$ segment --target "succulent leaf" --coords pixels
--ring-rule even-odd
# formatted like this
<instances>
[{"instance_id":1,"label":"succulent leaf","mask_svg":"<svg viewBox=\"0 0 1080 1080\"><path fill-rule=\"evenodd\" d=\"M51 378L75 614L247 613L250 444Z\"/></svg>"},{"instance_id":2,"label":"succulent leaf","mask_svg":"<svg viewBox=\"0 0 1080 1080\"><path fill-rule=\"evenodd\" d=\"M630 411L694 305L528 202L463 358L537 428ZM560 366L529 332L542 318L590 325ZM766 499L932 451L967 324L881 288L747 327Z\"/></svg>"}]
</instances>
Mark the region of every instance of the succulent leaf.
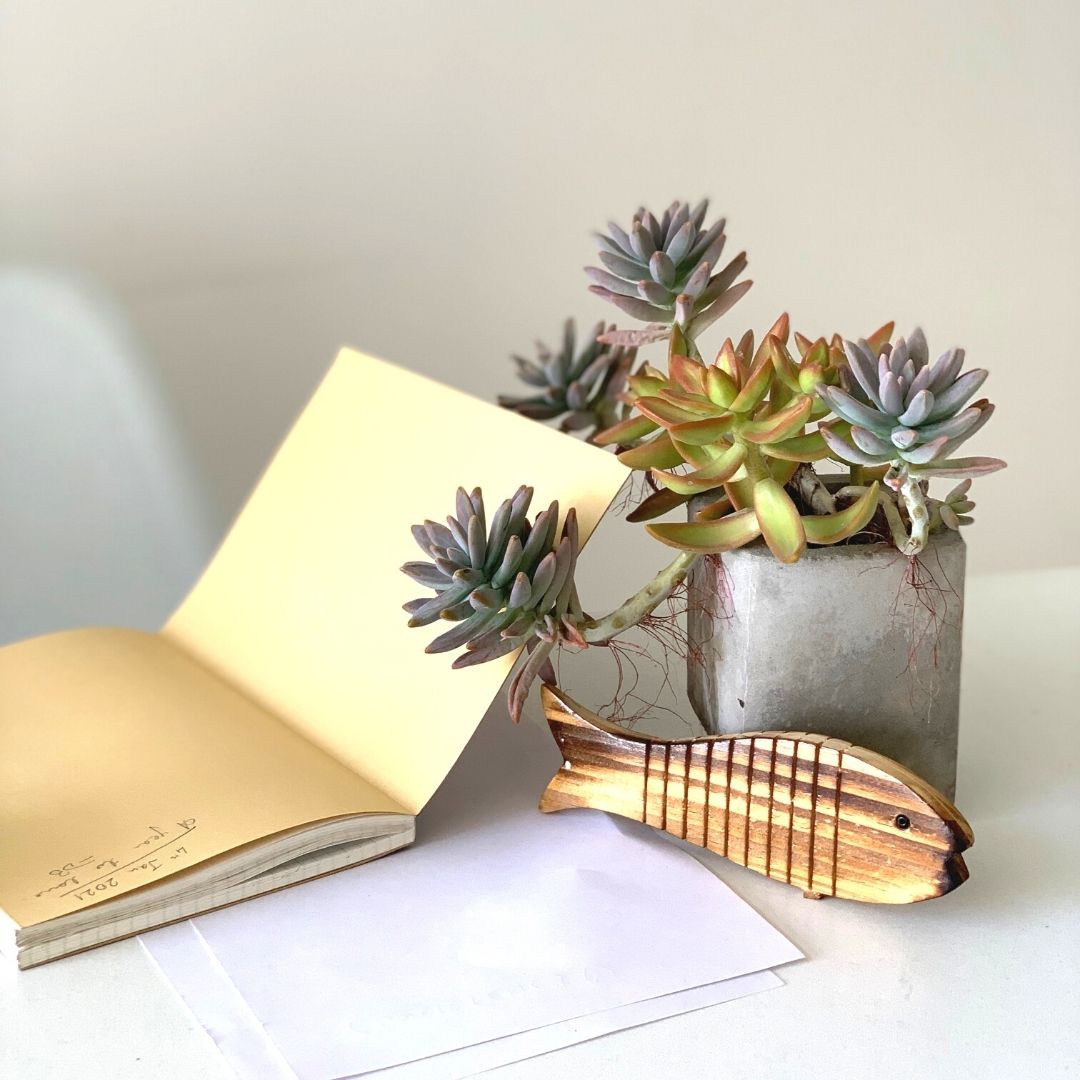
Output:
<instances>
[{"instance_id":1,"label":"succulent leaf","mask_svg":"<svg viewBox=\"0 0 1080 1080\"><path fill-rule=\"evenodd\" d=\"M731 513L734 508L729 497L725 494L720 494L715 500L699 508L694 516L696 521L716 521Z\"/></svg>"},{"instance_id":2,"label":"succulent leaf","mask_svg":"<svg viewBox=\"0 0 1080 1080\"><path fill-rule=\"evenodd\" d=\"M663 430L659 435L630 449L620 452L617 456L622 463L631 469L670 468L681 464L683 460L682 456L672 443L670 434Z\"/></svg>"},{"instance_id":3,"label":"succulent leaf","mask_svg":"<svg viewBox=\"0 0 1080 1080\"><path fill-rule=\"evenodd\" d=\"M643 414L658 425L675 425L693 422L701 418L701 414L691 410L658 396L647 396L634 399L634 405Z\"/></svg>"},{"instance_id":4,"label":"succulent leaf","mask_svg":"<svg viewBox=\"0 0 1080 1080\"><path fill-rule=\"evenodd\" d=\"M807 420L813 405L813 399L807 395L803 395L781 410L766 418L742 425L740 432L741 437L751 442L761 444L783 441L801 431Z\"/></svg>"},{"instance_id":5,"label":"succulent leaf","mask_svg":"<svg viewBox=\"0 0 1080 1080\"><path fill-rule=\"evenodd\" d=\"M730 432L734 422L734 417L728 413L717 417L678 423L671 426L669 430L673 440L695 446L700 446L716 442Z\"/></svg>"},{"instance_id":6,"label":"succulent leaf","mask_svg":"<svg viewBox=\"0 0 1080 1080\"><path fill-rule=\"evenodd\" d=\"M630 417L597 434L594 441L599 446L603 446L632 443L656 431L660 425L644 415Z\"/></svg>"},{"instance_id":7,"label":"succulent leaf","mask_svg":"<svg viewBox=\"0 0 1080 1080\"><path fill-rule=\"evenodd\" d=\"M1006 462L1000 459L988 457L971 457L936 461L931 466L918 469L920 477L972 477L989 474L1006 467Z\"/></svg>"},{"instance_id":8,"label":"succulent leaf","mask_svg":"<svg viewBox=\"0 0 1080 1080\"><path fill-rule=\"evenodd\" d=\"M687 551L709 554L732 550L745 545L762 533L756 515L752 509L748 508L728 515L718 520L666 523L645 526L650 534L668 546Z\"/></svg>"},{"instance_id":9,"label":"succulent leaf","mask_svg":"<svg viewBox=\"0 0 1080 1080\"><path fill-rule=\"evenodd\" d=\"M707 370L705 364L673 350L669 356L669 376L685 390L690 393L700 395L707 393L706 378ZM665 380L660 380L662 386Z\"/></svg>"},{"instance_id":10,"label":"succulent leaf","mask_svg":"<svg viewBox=\"0 0 1080 1080\"><path fill-rule=\"evenodd\" d=\"M628 514L626 520L632 523L641 523L661 516L688 502L692 495L687 494L679 494L664 488L651 494L638 505L632 512Z\"/></svg>"},{"instance_id":11,"label":"succulent leaf","mask_svg":"<svg viewBox=\"0 0 1080 1080\"><path fill-rule=\"evenodd\" d=\"M792 462L810 462L823 459L829 456L830 450L819 430L762 445L761 450L769 457Z\"/></svg>"},{"instance_id":12,"label":"succulent leaf","mask_svg":"<svg viewBox=\"0 0 1080 1080\"><path fill-rule=\"evenodd\" d=\"M855 429L850 426L847 437L839 430L835 430L831 424L820 424L818 430L833 455L840 460L852 464L867 466L886 464L892 461L892 453L880 454L865 451L855 446L851 434Z\"/></svg>"},{"instance_id":13,"label":"succulent leaf","mask_svg":"<svg viewBox=\"0 0 1080 1080\"><path fill-rule=\"evenodd\" d=\"M774 371L770 355L766 353L755 362L738 394L730 404L731 411L738 413L749 413L759 405L771 387Z\"/></svg>"},{"instance_id":14,"label":"succulent leaf","mask_svg":"<svg viewBox=\"0 0 1080 1080\"><path fill-rule=\"evenodd\" d=\"M653 477L666 488L679 494L690 495L717 488L730 479L746 460L747 452L745 445L735 443L710 464L692 472L681 474L673 473L654 468L652 472Z\"/></svg>"},{"instance_id":15,"label":"succulent leaf","mask_svg":"<svg viewBox=\"0 0 1080 1080\"><path fill-rule=\"evenodd\" d=\"M877 506L880 484L875 481L856 501L849 506L832 514L803 516L802 522L806 538L809 543L821 545L833 544L854 535L866 527L873 515Z\"/></svg>"},{"instance_id":16,"label":"succulent leaf","mask_svg":"<svg viewBox=\"0 0 1080 1080\"><path fill-rule=\"evenodd\" d=\"M762 535L775 557L782 563L792 563L798 561L806 549L806 536L799 511L782 485L769 476L754 485L753 506Z\"/></svg>"}]
</instances>

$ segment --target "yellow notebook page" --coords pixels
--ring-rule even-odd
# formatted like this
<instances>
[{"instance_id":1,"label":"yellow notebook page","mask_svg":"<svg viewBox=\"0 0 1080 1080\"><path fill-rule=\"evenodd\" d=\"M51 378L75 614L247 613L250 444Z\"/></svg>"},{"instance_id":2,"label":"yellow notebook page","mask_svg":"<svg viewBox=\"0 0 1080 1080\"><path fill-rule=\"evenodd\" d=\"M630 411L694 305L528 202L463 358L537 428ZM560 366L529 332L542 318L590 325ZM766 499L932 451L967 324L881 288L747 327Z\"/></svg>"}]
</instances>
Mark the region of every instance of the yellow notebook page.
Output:
<instances>
[{"instance_id":1,"label":"yellow notebook page","mask_svg":"<svg viewBox=\"0 0 1080 1080\"><path fill-rule=\"evenodd\" d=\"M0 907L22 926L76 911L154 882L248 842L312 821L353 813L403 810L393 800L199 665L159 635L130 629L75 629L0 648Z\"/></svg>"},{"instance_id":2,"label":"yellow notebook page","mask_svg":"<svg viewBox=\"0 0 1080 1080\"><path fill-rule=\"evenodd\" d=\"M409 630L401 604L426 592L399 571L401 563L422 557L410 534L411 524L452 513L456 486L482 486L489 516L523 482L536 488L533 513L558 497L562 507L577 506L583 538L588 537L628 474L612 454L385 362L345 348L268 469L207 571L162 632L413 813L420 810L445 776L500 688L515 656L453 672L449 655L425 655L423 648L445 625Z\"/></svg>"}]
</instances>

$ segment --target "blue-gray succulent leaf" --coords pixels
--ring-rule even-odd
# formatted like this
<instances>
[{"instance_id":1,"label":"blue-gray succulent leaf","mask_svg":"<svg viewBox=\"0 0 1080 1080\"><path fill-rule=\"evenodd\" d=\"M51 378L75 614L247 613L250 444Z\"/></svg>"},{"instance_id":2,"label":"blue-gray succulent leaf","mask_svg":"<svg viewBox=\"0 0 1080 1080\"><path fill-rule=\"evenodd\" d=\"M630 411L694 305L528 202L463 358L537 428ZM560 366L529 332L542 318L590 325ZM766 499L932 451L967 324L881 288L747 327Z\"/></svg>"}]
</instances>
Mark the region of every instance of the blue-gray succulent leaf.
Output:
<instances>
[{"instance_id":1,"label":"blue-gray succulent leaf","mask_svg":"<svg viewBox=\"0 0 1080 1080\"><path fill-rule=\"evenodd\" d=\"M987 402L981 407L979 415L971 426L959 436L951 437L943 456L951 457L956 450L982 428L994 412L995 406Z\"/></svg>"},{"instance_id":2,"label":"blue-gray succulent leaf","mask_svg":"<svg viewBox=\"0 0 1080 1080\"><path fill-rule=\"evenodd\" d=\"M878 457L893 457L893 451L889 443L877 434L865 428L853 425L850 431L851 440L857 448L868 454Z\"/></svg>"},{"instance_id":3,"label":"blue-gray succulent leaf","mask_svg":"<svg viewBox=\"0 0 1080 1080\"><path fill-rule=\"evenodd\" d=\"M879 383L878 391L882 406L882 411L890 417L898 417L904 408L903 400L903 393L899 376L891 370L884 374Z\"/></svg>"},{"instance_id":4,"label":"blue-gray succulent leaf","mask_svg":"<svg viewBox=\"0 0 1080 1080\"><path fill-rule=\"evenodd\" d=\"M917 444L920 440L920 433L913 429L901 426L899 426L890 433L890 441L893 446L900 450L906 450L911 448Z\"/></svg>"},{"instance_id":5,"label":"blue-gray succulent leaf","mask_svg":"<svg viewBox=\"0 0 1080 1080\"><path fill-rule=\"evenodd\" d=\"M653 280L643 280L637 283L637 294L644 300L661 308L671 302L671 291Z\"/></svg>"},{"instance_id":6,"label":"blue-gray succulent leaf","mask_svg":"<svg viewBox=\"0 0 1080 1080\"><path fill-rule=\"evenodd\" d=\"M880 465L892 460L892 456L865 452L823 424L818 429L833 455L849 464L873 466Z\"/></svg>"},{"instance_id":7,"label":"blue-gray succulent leaf","mask_svg":"<svg viewBox=\"0 0 1080 1080\"><path fill-rule=\"evenodd\" d=\"M965 350L961 348L953 348L942 354L930 369L928 388L937 395L942 392L955 381L961 370L965 357Z\"/></svg>"},{"instance_id":8,"label":"blue-gray succulent leaf","mask_svg":"<svg viewBox=\"0 0 1080 1080\"><path fill-rule=\"evenodd\" d=\"M666 253L673 264L677 265L681 263L689 251L696 236L696 231L691 222L685 221L680 228L676 231L667 244Z\"/></svg>"},{"instance_id":9,"label":"blue-gray succulent leaf","mask_svg":"<svg viewBox=\"0 0 1080 1080\"><path fill-rule=\"evenodd\" d=\"M900 424L911 427L917 427L927 421L933 409L935 402L934 395L925 388L917 392L900 414L898 418Z\"/></svg>"},{"instance_id":10,"label":"blue-gray succulent leaf","mask_svg":"<svg viewBox=\"0 0 1080 1080\"><path fill-rule=\"evenodd\" d=\"M982 385L988 374L987 369L972 369L959 377L950 385L935 395L935 403L927 419L928 423L949 417L959 411Z\"/></svg>"},{"instance_id":11,"label":"blue-gray succulent leaf","mask_svg":"<svg viewBox=\"0 0 1080 1080\"><path fill-rule=\"evenodd\" d=\"M634 255L633 247L629 235L614 222L609 222L608 227L609 233L612 239L619 249L624 255L632 258Z\"/></svg>"},{"instance_id":12,"label":"blue-gray succulent leaf","mask_svg":"<svg viewBox=\"0 0 1080 1080\"><path fill-rule=\"evenodd\" d=\"M425 648L426 653L439 653L462 647L472 637L483 630L487 623L491 621L493 613L486 610L478 610L467 618L454 624L451 628L434 638Z\"/></svg>"},{"instance_id":13,"label":"blue-gray succulent leaf","mask_svg":"<svg viewBox=\"0 0 1080 1080\"><path fill-rule=\"evenodd\" d=\"M651 233L640 219L633 223L630 233L630 240L633 252L643 263L647 263L656 246Z\"/></svg>"},{"instance_id":14,"label":"blue-gray succulent leaf","mask_svg":"<svg viewBox=\"0 0 1080 1080\"><path fill-rule=\"evenodd\" d=\"M920 434L924 440L934 438L943 435L951 439L966 438L976 430L984 410L977 406L971 406L943 420L933 423L924 423L920 428Z\"/></svg>"},{"instance_id":15,"label":"blue-gray succulent leaf","mask_svg":"<svg viewBox=\"0 0 1080 1080\"><path fill-rule=\"evenodd\" d=\"M688 204L684 202L674 202L664 216L670 216L665 231L665 249L675 263L679 263L690 245L689 240L681 253L675 254L672 250L673 243L679 235L684 235L689 238L696 235L698 227L690 221L690 210Z\"/></svg>"},{"instance_id":16,"label":"blue-gray succulent leaf","mask_svg":"<svg viewBox=\"0 0 1080 1080\"><path fill-rule=\"evenodd\" d=\"M904 402L905 407L910 406L917 394L929 390L930 370L927 366L921 366L917 371L911 383L905 387Z\"/></svg>"},{"instance_id":17,"label":"blue-gray succulent leaf","mask_svg":"<svg viewBox=\"0 0 1080 1080\"><path fill-rule=\"evenodd\" d=\"M909 464L917 466L926 465L939 458L943 457L949 441L946 437L938 437L909 450L903 450L899 451L901 458Z\"/></svg>"},{"instance_id":18,"label":"blue-gray succulent leaf","mask_svg":"<svg viewBox=\"0 0 1080 1080\"><path fill-rule=\"evenodd\" d=\"M924 332L921 327L916 327L907 340L909 355L914 361L917 369L923 369L929 362L929 355L928 344Z\"/></svg>"},{"instance_id":19,"label":"blue-gray succulent leaf","mask_svg":"<svg viewBox=\"0 0 1080 1080\"><path fill-rule=\"evenodd\" d=\"M696 269L697 265L701 261L712 246L724 233L726 223L725 219L719 219L710 229L698 236L694 244L684 260L688 270Z\"/></svg>"},{"instance_id":20,"label":"blue-gray succulent leaf","mask_svg":"<svg viewBox=\"0 0 1080 1080\"><path fill-rule=\"evenodd\" d=\"M672 311L650 304L643 300L614 293L610 290L594 284L589 286L589 291L609 301L631 316L646 322L671 322Z\"/></svg>"},{"instance_id":21,"label":"blue-gray succulent leaf","mask_svg":"<svg viewBox=\"0 0 1080 1080\"><path fill-rule=\"evenodd\" d=\"M639 277L632 280L627 280L614 274L596 267L586 267L585 272L592 282L599 287L607 289L616 294L626 296L638 296L638 282L643 279Z\"/></svg>"},{"instance_id":22,"label":"blue-gray succulent leaf","mask_svg":"<svg viewBox=\"0 0 1080 1080\"><path fill-rule=\"evenodd\" d=\"M818 386L818 393L838 416L852 424L866 428L884 437L888 437L894 424L893 418L861 402L840 388L823 384Z\"/></svg>"},{"instance_id":23,"label":"blue-gray succulent leaf","mask_svg":"<svg viewBox=\"0 0 1080 1080\"><path fill-rule=\"evenodd\" d=\"M852 385L848 389L855 396L866 404L881 409L882 403L878 390L879 379L876 360L873 356L866 342L861 340L857 343L845 340L843 346L847 362L847 369L852 377Z\"/></svg>"},{"instance_id":24,"label":"blue-gray succulent leaf","mask_svg":"<svg viewBox=\"0 0 1080 1080\"><path fill-rule=\"evenodd\" d=\"M697 310L692 319L687 323L689 332L692 338L696 338L714 322L729 310L751 287L753 283L750 279L733 285L721 294L718 299L702 310Z\"/></svg>"},{"instance_id":25,"label":"blue-gray succulent leaf","mask_svg":"<svg viewBox=\"0 0 1080 1080\"><path fill-rule=\"evenodd\" d=\"M620 278L635 283L646 276L644 265L625 256L621 256L609 253L601 250L598 254L599 259L608 270Z\"/></svg>"},{"instance_id":26,"label":"blue-gray succulent leaf","mask_svg":"<svg viewBox=\"0 0 1080 1080\"><path fill-rule=\"evenodd\" d=\"M468 598L470 604L474 610L497 613L503 609L506 598L502 590L489 585L481 585L474 589L470 594Z\"/></svg>"},{"instance_id":27,"label":"blue-gray succulent leaf","mask_svg":"<svg viewBox=\"0 0 1080 1080\"><path fill-rule=\"evenodd\" d=\"M530 385L544 388L547 384L547 379L543 369L533 362L517 354L512 357L516 365L519 378Z\"/></svg>"},{"instance_id":28,"label":"blue-gray succulent leaf","mask_svg":"<svg viewBox=\"0 0 1080 1080\"><path fill-rule=\"evenodd\" d=\"M404 564L401 568L402 572L422 586L438 589L449 588L450 580L439 567L428 561L411 561Z\"/></svg>"},{"instance_id":29,"label":"blue-gray succulent leaf","mask_svg":"<svg viewBox=\"0 0 1080 1080\"><path fill-rule=\"evenodd\" d=\"M653 278L656 282L669 291L674 284L676 275L675 264L671 257L663 251L657 250L650 259L649 268Z\"/></svg>"},{"instance_id":30,"label":"blue-gray succulent leaf","mask_svg":"<svg viewBox=\"0 0 1080 1080\"><path fill-rule=\"evenodd\" d=\"M701 262L685 282L680 291L693 299L697 299L704 291L709 282L712 267L706 262Z\"/></svg>"}]
</instances>

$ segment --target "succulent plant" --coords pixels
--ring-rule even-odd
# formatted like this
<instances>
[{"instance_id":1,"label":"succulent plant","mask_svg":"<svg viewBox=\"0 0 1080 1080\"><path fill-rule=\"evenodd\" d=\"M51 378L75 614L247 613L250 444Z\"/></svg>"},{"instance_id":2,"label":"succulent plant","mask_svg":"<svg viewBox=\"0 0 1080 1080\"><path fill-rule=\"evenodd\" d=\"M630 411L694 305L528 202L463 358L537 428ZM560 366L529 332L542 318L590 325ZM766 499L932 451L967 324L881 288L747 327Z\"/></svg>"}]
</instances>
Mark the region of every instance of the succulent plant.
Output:
<instances>
[{"instance_id":1,"label":"succulent plant","mask_svg":"<svg viewBox=\"0 0 1080 1080\"><path fill-rule=\"evenodd\" d=\"M675 201L660 218L640 207L626 232L614 223L600 240L600 267L587 267L591 290L647 325L627 330L599 324L579 352L573 321L567 322L558 352L539 345L536 359L515 357L521 378L537 392L527 397L499 397L500 404L532 419L561 421L562 431L590 430L589 441L614 448L625 466L647 473L654 490L629 516L679 554L617 609L597 619L583 612L574 583L579 534L572 509L559 533L557 502L529 523L530 488L522 487L499 507L487 529L481 492L458 489L456 514L443 526L429 520L412 531L426 558L401 568L435 594L406 603L412 627L444 619L454 624L428 644L429 653L463 648L453 667L483 663L524 647L528 657L509 686L510 713L517 720L534 679L554 680L550 656L555 647L605 644L639 622L675 589L701 555L729 551L762 537L780 562L796 562L810 545L831 545L861 534L868 543L888 536L902 553L917 557L934 529L957 529L971 522L970 477L1002 468L1005 462L992 458L955 458L953 452L985 424L994 410L985 398L968 404L987 376L982 368L961 373L965 353L953 348L932 365L921 329L891 344L892 322L860 341L793 334L797 359L789 349L789 317L779 317L756 347L753 333L725 340L713 364L704 363L697 337L746 293L752 282L737 280L747 264L744 252L717 270L725 242L723 219L705 228L708 202L693 207ZM664 339L669 341L667 371L647 363L631 375L636 347ZM849 466L848 483L827 485L810 464L831 457ZM927 483L935 475L964 478L943 500L929 497ZM697 496L703 496L690 521L654 522Z\"/></svg>"},{"instance_id":2,"label":"succulent plant","mask_svg":"<svg viewBox=\"0 0 1080 1080\"><path fill-rule=\"evenodd\" d=\"M949 492L943 501L931 500L938 519L947 528L957 531L964 525L971 524L973 519L970 515L976 504L967 497L972 483L971 478L966 478Z\"/></svg>"},{"instance_id":3,"label":"succulent plant","mask_svg":"<svg viewBox=\"0 0 1080 1080\"><path fill-rule=\"evenodd\" d=\"M985 399L967 404L989 375L985 369L972 369L961 374L965 353L960 348L949 349L931 367L924 333L917 328L908 339L901 338L877 351L864 340L844 343L848 374L844 387L822 385L817 391L836 414L853 425L845 438L825 426L822 433L832 449L848 463L867 465L893 464L921 468L937 462L936 475L984 472L981 465L994 459L964 459L960 462L949 461L953 452L987 422L995 408Z\"/></svg>"},{"instance_id":4,"label":"succulent plant","mask_svg":"<svg viewBox=\"0 0 1080 1080\"><path fill-rule=\"evenodd\" d=\"M635 349L606 345L596 340L605 330L615 329L602 322L597 325L576 355L576 329L573 319L568 319L564 326L561 345L557 352L538 341L535 361L515 354L519 377L540 392L524 397L501 395L497 399L500 405L531 419L548 420L562 418L559 428L565 432L589 429L591 434L616 422L624 412L621 398L635 355Z\"/></svg>"},{"instance_id":5,"label":"succulent plant","mask_svg":"<svg viewBox=\"0 0 1080 1080\"><path fill-rule=\"evenodd\" d=\"M497 508L488 529L481 489L457 489L455 515L447 517L445 526L429 519L411 530L426 559L405 563L401 571L435 594L405 603L410 628L427 625L441 619L455 624L428 643L425 652L436 653L465 648L452 664L455 669L490 661L524 647L530 656L510 683L507 696L511 717L517 722L534 680L555 681L550 656L555 647L580 648L609 641L653 610L684 578L694 556L681 555L608 616L593 620L583 612L573 579L580 545L575 508L568 509L561 533L558 528L559 508L557 500L531 522L526 518L534 489L523 486Z\"/></svg>"},{"instance_id":6,"label":"succulent plant","mask_svg":"<svg viewBox=\"0 0 1080 1080\"><path fill-rule=\"evenodd\" d=\"M709 200L702 200L693 210L684 202L673 202L659 219L643 207L637 210L627 231L611 222L607 236L596 234L601 246L598 258L604 266L585 268L591 280L590 291L614 303L632 317L651 324L681 326L692 339L724 313L750 288L751 282L734 283L747 264L745 251L714 273L726 242L724 218L705 228L704 224Z\"/></svg>"},{"instance_id":7,"label":"succulent plant","mask_svg":"<svg viewBox=\"0 0 1080 1080\"><path fill-rule=\"evenodd\" d=\"M620 460L631 468L648 470L660 490L635 511L634 520L648 520L699 494L716 492L716 499L699 511L697 521L648 525L650 533L665 544L687 551L715 553L739 547L762 535L778 560L794 563L809 543L833 544L861 530L877 506L877 487L873 484L852 506L832 514L802 515L785 488L798 464L827 457L830 449L819 432L804 430L811 419L826 412L811 392L827 378L827 345L809 342L801 365L794 362L786 349L790 320L782 314L755 351L753 333L745 334L737 345L726 339L714 364L708 365L678 352L679 334L673 335L668 375L648 365L630 379L629 401L637 414L596 437L600 445L650 438L618 453Z\"/></svg>"},{"instance_id":8,"label":"succulent plant","mask_svg":"<svg viewBox=\"0 0 1080 1080\"><path fill-rule=\"evenodd\" d=\"M971 477L1004 468L1004 461L987 457L953 458L953 453L988 421L995 408L986 398L967 404L989 374L984 368L962 372L964 349L949 349L931 366L926 339L920 328L906 338L876 346L864 341L844 342L847 364L843 386L820 385L816 391L849 428L845 431L833 424L823 424L819 430L834 455L855 466L890 466L884 482L900 494L911 521L911 535L903 550L911 556L924 548L930 522L921 480L936 476Z\"/></svg>"},{"instance_id":9,"label":"succulent plant","mask_svg":"<svg viewBox=\"0 0 1080 1080\"><path fill-rule=\"evenodd\" d=\"M577 625L584 620L573 579L578 552L578 531L575 510L568 511L561 533L558 528L559 506L555 501L530 523L527 516L534 489L523 486L499 505L487 527L482 491L458 488L455 515L446 518L446 526L430 520L413 527L413 536L427 558L403 565L402 571L436 595L418 598L404 605L413 628L443 619L455 624L427 644L426 652L437 653L465 647L452 666L461 668L489 661L525 646L532 654L510 688L511 711L516 721L534 677L547 673L548 657L556 644L585 645Z\"/></svg>"}]
</instances>

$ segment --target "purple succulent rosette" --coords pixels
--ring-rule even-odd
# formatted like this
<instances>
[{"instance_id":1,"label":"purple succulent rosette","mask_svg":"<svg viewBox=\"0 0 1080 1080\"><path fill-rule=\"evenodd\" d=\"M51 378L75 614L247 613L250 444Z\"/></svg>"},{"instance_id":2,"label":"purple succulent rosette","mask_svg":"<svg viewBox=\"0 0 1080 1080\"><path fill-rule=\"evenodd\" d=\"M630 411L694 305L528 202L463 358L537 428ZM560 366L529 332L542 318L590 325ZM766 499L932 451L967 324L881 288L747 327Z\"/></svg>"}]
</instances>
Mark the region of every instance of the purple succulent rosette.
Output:
<instances>
[{"instance_id":1,"label":"purple succulent rosette","mask_svg":"<svg viewBox=\"0 0 1080 1080\"><path fill-rule=\"evenodd\" d=\"M820 385L816 390L836 415L851 426L846 433L829 424L820 425L820 433L835 456L854 466L890 466L884 482L899 493L908 512L912 531L904 553L917 554L925 545L930 518L920 481L936 476L968 478L998 470L1006 464L999 459L986 457L955 458L953 453L988 421L995 408L986 398L967 404L989 375L983 368L961 372L965 356L964 349L951 348L930 365L926 337L918 328L907 339L901 338L878 354L864 341L843 343L848 366L843 373L843 386Z\"/></svg>"},{"instance_id":2,"label":"purple succulent rosette","mask_svg":"<svg viewBox=\"0 0 1080 1080\"><path fill-rule=\"evenodd\" d=\"M607 235L595 234L600 243L599 260L604 267L587 267L585 272L591 279L590 291L612 302L632 317L650 324L644 331L631 331L627 342L641 343L667 336L671 324L679 325L691 340L732 307L751 286L751 281L735 282L748 263L745 251L736 256L721 269L716 270L726 242L724 218L705 228L708 200L703 200L692 210L686 202L673 202L659 219L645 208L638 208L627 231L610 222ZM605 334L607 341L622 341L625 334Z\"/></svg>"},{"instance_id":3,"label":"purple succulent rosette","mask_svg":"<svg viewBox=\"0 0 1080 1080\"><path fill-rule=\"evenodd\" d=\"M588 430L590 441L597 431L607 428L622 418L624 410L621 400L636 353L636 349L604 344L597 337L615 327L599 322L578 351L575 322L569 318L564 325L561 347L556 351L537 341L535 360L514 354L519 377L536 391L527 397L499 395L497 403L528 418L545 421L560 419L559 429L565 432Z\"/></svg>"},{"instance_id":4,"label":"purple succulent rosette","mask_svg":"<svg viewBox=\"0 0 1080 1080\"><path fill-rule=\"evenodd\" d=\"M413 600L404 605L412 628L443 620L455 624L428 643L425 652L434 653L465 648L452 664L455 669L490 661L525 647L530 656L513 680L508 694L511 714L516 723L535 677L554 682L549 656L556 646L564 644L580 648L586 645L578 627L585 619L573 579L580 544L575 509L568 510L561 532L558 528L559 506L555 501L530 523L527 516L534 489L524 486L497 508L488 528L481 489L457 489L455 514L447 517L446 526L430 520L412 527L413 536L426 558L403 565L402 571L436 595Z\"/></svg>"}]
</instances>

